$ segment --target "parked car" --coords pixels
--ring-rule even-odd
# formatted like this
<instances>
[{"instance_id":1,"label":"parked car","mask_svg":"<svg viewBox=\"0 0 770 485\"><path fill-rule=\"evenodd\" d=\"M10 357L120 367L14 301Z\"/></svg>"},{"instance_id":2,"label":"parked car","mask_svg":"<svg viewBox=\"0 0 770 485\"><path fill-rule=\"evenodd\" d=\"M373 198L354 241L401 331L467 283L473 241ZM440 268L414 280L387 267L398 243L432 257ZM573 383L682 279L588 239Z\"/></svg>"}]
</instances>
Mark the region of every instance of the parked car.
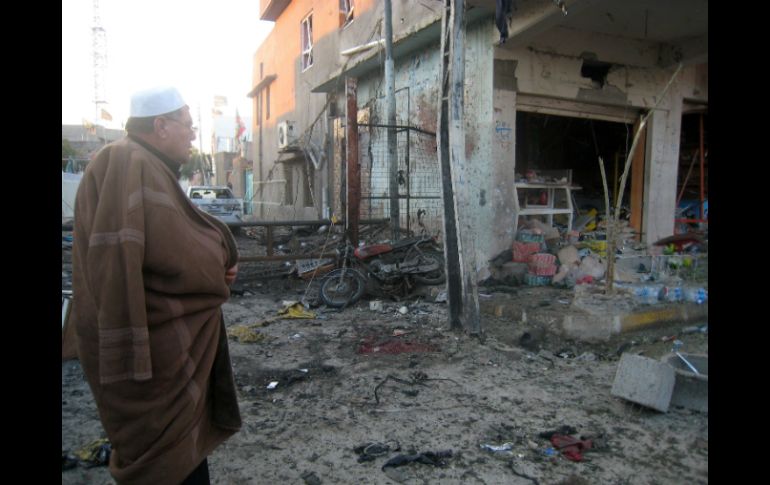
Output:
<instances>
[{"instance_id":1,"label":"parked car","mask_svg":"<svg viewBox=\"0 0 770 485\"><path fill-rule=\"evenodd\" d=\"M226 186L190 186L187 190L187 195L193 203L206 212L218 218L229 225L242 222L243 208L243 203L242 199L236 198L231 189ZM231 230L236 234L239 228L231 226Z\"/></svg>"}]
</instances>

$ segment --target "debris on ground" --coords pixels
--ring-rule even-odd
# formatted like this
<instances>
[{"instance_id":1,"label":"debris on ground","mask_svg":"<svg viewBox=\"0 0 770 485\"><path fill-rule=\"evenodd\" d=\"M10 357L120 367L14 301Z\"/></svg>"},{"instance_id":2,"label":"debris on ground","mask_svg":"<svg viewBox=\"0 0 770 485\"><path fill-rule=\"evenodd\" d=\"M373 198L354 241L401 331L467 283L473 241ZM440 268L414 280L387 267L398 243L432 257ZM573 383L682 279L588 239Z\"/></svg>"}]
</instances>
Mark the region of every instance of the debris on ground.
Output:
<instances>
[{"instance_id":1,"label":"debris on ground","mask_svg":"<svg viewBox=\"0 0 770 485\"><path fill-rule=\"evenodd\" d=\"M78 450L71 455L67 455L67 458L63 457L62 466L64 470L65 465L70 469L74 467L72 464L73 458L82 466L88 468L99 466L104 466L108 465L111 452L111 444L107 438L103 438L94 440Z\"/></svg>"},{"instance_id":2,"label":"debris on ground","mask_svg":"<svg viewBox=\"0 0 770 485\"><path fill-rule=\"evenodd\" d=\"M282 318L287 319L312 319L316 317L315 313L307 311L304 306L300 303L295 301L284 301L282 309L278 311L278 315L282 315Z\"/></svg>"},{"instance_id":3,"label":"debris on ground","mask_svg":"<svg viewBox=\"0 0 770 485\"><path fill-rule=\"evenodd\" d=\"M369 354L373 353L388 354L397 354L415 352L436 352L439 350L436 346L419 342L415 342L394 337L387 337L386 339L375 341L372 339L368 339L359 346L357 352L360 354Z\"/></svg>"},{"instance_id":4,"label":"debris on ground","mask_svg":"<svg viewBox=\"0 0 770 485\"><path fill-rule=\"evenodd\" d=\"M400 451L400 444L396 441L390 441L385 443L375 442L371 442L360 445L354 448L354 452L359 455L358 462L361 463L375 460L378 457L383 456L390 452Z\"/></svg>"},{"instance_id":5,"label":"debris on ground","mask_svg":"<svg viewBox=\"0 0 770 485\"><path fill-rule=\"evenodd\" d=\"M592 445L592 440L582 440L573 436L558 434L554 434L550 439L551 443L569 460L578 462L583 460L582 452L591 449Z\"/></svg>"},{"instance_id":6,"label":"debris on ground","mask_svg":"<svg viewBox=\"0 0 770 485\"><path fill-rule=\"evenodd\" d=\"M493 452L507 452L512 455L511 451L513 448L513 443L507 442L500 445L484 444L479 445L482 449Z\"/></svg>"},{"instance_id":7,"label":"debris on ground","mask_svg":"<svg viewBox=\"0 0 770 485\"><path fill-rule=\"evenodd\" d=\"M76 467L78 464L77 458L73 455L66 453L62 453L62 471L69 470Z\"/></svg>"},{"instance_id":8,"label":"debris on ground","mask_svg":"<svg viewBox=\"0 0 770 485\"><path fill-rule=\"evenodd\" d=\"M306 472L301 475L301 477L304 481L306 485L321 485L322 483L321 481L315 473L316 472Z\"/></svg>"},{"instance_id":9,"label":"debris on ground","mask_svg":"<svg viewBox=\"0 0 770 485\"><path fill-rule=\"evenodd\" d=\"M406 465L410 463L417 463L440 467L448 466L447 459L453 456L452 449L434 452L430 451L420 453L408 454L401 454L394 457L387 461L381 468L384 470L389 467L398 467Z\"/></svg>"},{"instance_id":10,"label":"debris on ground","mask_svg":"<svg viewBox=\"0 0 770 485\"><path fill-rule=\"evenodd\" d=\"M267 336L249 327L251 326L238 325L227 328L227 332L228 336L242 343L255 343L264 341Z\"/></svg>"},{"instance_id":11,"label":"debris on ground","mask_svg":"<svg viewBox=\"0 0 770 485\"><path fill-rule=\"evenodd\" d=\"M542 432L538 434L538 437L549 440L555 435L571 435L577 433L577 429L569 425L563 425L559 427L559 428Z\"/></svg>"},{"instance_id":12,"label":"debris on ground","mask_svg":"<svg viewBox=\"0 0 770 485\"><path fill-rule=\"evenodd\" d=\"M648 357L623 353L611 389L611 394L626 400L664 413L668 411L675 384L675 370L670 365Z\"/></svg>"},{"instance_id":13,"label":"debris on ground","mask_svg":"<svg viewBox=\"0 0 770 485\"><path fill-rule=\"evenodd\" d=\"M317 318L283 320L276 313L284 301L305 300L309 284L294 275L267 280L257 278L257 272L275 262L239 265L239 284L245 296L231 298L222 306L228 335L239 326L258 331L270 344L243 343L234 336L229 345L243 428L212 453L211 473L226 483L245 483L257 476L266 483L502 483L583 484L588 476L592 483L708 483L708 414L671 403L668 413L653 412L608 392L623 354L639 354L658 361L671 352L673 339L683 341L683 355L705 377L707 366L691 356L708 354L707 318L673 322L610 336L609 340L588 342L562 332L565 316L583 317L588 323L603 311L624 314L642 309L637 298L625 290L607 296L599 285L523 287L529 264L507 261L501 267L513 266L520 282L512 278L482 285L491 298L480 298L482 336L450 330L447 304L433 302L445 289L434 285L421 293L422 303L383 301L383 311L371 311L367 300L340 311L320 307ZM73 450L103 434L96 407L78 360L62 362L62 450ZM668 298L675 299L680 286L682 303L657 296L654 305L686 304L685 286L707 288L705 280L691 281L693 270L706 270L705 261L691 254L627 257L624 264L637 283L669 287ZM78 466L73 453L62 451L62 484L111 483L108 468ZM416 455L421 451L450 448L453 454L445 468L408 464L377 470L397 454ZM257 241L241 235L237 244L254 244L240 254L265 254ZM573 441L560 442L561 450L550 441L554 434L591 442L590 450ZM372 445L363 456L376 459L358 464L353 445ZM579 258L598 256L579 241L573 241ZM575 446L584 460L577 464L561 454ZM687 372L687 365L672 353L677 370ZM63 285L70 251L63 248ZM545 252L556 255L562 247L546 245ZM612 446L601 445L601 436L612 436ZM397 310L405 304L409 311L402 317ZM434 382L429 376L445 378L451 382ZM491 451L510 443L512 450ZM536 436L548 429L547 439Z\"/></svg>"}]
</instances>

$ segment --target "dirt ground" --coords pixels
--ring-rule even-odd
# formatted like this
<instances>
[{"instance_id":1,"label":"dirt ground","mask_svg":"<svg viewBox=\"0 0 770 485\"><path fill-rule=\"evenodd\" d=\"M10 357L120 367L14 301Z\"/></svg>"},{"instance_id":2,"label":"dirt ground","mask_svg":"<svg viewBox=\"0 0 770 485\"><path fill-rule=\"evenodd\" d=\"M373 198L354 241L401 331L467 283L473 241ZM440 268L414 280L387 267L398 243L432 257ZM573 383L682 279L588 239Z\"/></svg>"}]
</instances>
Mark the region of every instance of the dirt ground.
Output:
<instances>
[{"instance_id":1,"label":"dirt ground","mask_svg":"<svg viewBox=\"0 0 770 485\"><path fill-rule=\"evenodd\" d=\"M229 341L244 427L208 458L213 484L305 483L310 484L435 484L696 484L708 482L708 414L676 407L663 414L614 397L609 394L622 351L658 358L671 351L670 335L678 335L686 352L708 354L708 333L680 334L684 322L616 336L605 342L591 344L560 338L554 323L570 310L573 290L524 286L503 295L526 311L527 319L482 315L482 335L472 336L448 330L446 303L435 303L429 291L401 302L383 301L382 310L371 310L367 299L340 311L322 307L312 308L314 319L276 319L286 300L300 300L307 291L306 281L284 278L261 280L254 276L261 271L243 263L234 295L223 307L229 332L248 326L259 333L257 342L245 343L233 338ZM62 362L62 453L69 453L104 435L90 391L77 360ZM574 436L592 439L592 448L584 451L582 462L570 461L539 434L570 425ZM62 484L113 484L105 466L62 470ZM425 453L423 463L383 467L392 457ZM254 252L256 241L239 235L242 253ZM63 286L67 275L66 255L63 248ZM510 450L490 451L483 445L504 446ZM355 450L373 443L362 454Z\"/></svg>"}]
</instances>

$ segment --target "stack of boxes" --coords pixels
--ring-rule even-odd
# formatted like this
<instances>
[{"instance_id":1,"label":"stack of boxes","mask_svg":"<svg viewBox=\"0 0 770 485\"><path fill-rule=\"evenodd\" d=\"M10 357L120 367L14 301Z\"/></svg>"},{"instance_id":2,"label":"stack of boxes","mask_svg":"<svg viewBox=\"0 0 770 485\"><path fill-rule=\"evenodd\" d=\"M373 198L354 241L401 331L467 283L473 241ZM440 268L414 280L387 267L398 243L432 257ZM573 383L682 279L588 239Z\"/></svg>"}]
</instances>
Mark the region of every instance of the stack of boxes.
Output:
<instances>
[{"instance_id":1,"label":"stack of boxes","mask_svg":"<svg viewBox=\"0 0 770 485\"><path fill-rule=\"evenodd\" d=\"M537 253L529 256L528 267L528 271L524 278L527 285L534 286L542 286L547 285L551 282L552 278L556 272L556 256L546 253Z\"/></svg>"},{"instance_id":2,"label":"stack of boxes","mask_svg":"<svg viewBox=\"0 0 770 485\"><path fill-rule=\"evenodd\" d=\"M513 261L516 262L527 263L528 267L528 271L525 277L525 284L532 286L542 286L550 283L554 274L556 273L556 258L554 255L542 252L546 249L544 235L530 230L519 230L512 247Z\"/></svg>"}]
</instances>

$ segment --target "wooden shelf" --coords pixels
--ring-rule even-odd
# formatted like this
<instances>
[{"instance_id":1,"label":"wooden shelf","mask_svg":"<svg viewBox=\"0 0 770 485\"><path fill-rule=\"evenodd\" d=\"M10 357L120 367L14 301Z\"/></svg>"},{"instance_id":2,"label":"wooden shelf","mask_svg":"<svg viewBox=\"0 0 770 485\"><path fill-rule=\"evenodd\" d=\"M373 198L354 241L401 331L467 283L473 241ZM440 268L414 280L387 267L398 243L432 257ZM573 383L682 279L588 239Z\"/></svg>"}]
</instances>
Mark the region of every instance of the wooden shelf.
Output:
<instances>
[{"instance_id":1,"label":"wooden shelf","mask_svg":"<svg viewBox=\"0 0 770 485\"><path fill-rule=\"evenodd\" d=\"M573 212L572 209L540 208L528 208L519 210L519 215L538 215L561 214L569 214Z\"/></svg>"},{"instance_id":2,"label":"wooden shelf","mask_svg":"<svg viewBox=\"0 0 770 485\"><path fill-rule=\"evenodd\" d=\"M546 183L535 183L521 182L519 183L514 183L514 202L516 213L514 224L514 235L517 230L519 216L540 215L547 216L549 225L553 225L553 216L561 214L567 215L568 221L568 231L572 229L573 215L574 209L572 201L572 190L581 190L581 187L571 185L568 183L564 184ZM526 206L526 196L523 208L519 201L519 191L531 190L532 189L547 190L547 205ZM564 199L567 207L555 207L554 199L557 191L564 191Z\"/></svg>"}]
</instances>

